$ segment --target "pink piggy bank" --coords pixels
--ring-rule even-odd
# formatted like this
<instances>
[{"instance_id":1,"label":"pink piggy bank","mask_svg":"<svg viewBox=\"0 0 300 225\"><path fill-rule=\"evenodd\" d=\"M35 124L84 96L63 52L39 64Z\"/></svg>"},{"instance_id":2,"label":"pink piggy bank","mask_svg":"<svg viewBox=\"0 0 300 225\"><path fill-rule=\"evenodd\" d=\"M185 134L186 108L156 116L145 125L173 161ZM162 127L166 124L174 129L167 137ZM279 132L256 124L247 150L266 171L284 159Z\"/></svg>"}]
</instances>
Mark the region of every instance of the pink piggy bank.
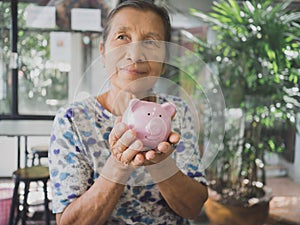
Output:
<instances>
[{"instance_id":1,"label":"pink piggy bank","mask_svg":"<svg viewBox=\"0 0 300 225\"><path fill-rule=\"evenodd\" d=\"M122 119L123 122L129 126L129 128L135 130L138 139L142 141L144 146L143 151L152 149L156 149L159 143L166 141L170 134L171 128L171 119L175 114L176 108L174 104L169 102L161 104L139 100L140 99L131 99L128 107L124 113Z\"/></svg>"}]
</instances>

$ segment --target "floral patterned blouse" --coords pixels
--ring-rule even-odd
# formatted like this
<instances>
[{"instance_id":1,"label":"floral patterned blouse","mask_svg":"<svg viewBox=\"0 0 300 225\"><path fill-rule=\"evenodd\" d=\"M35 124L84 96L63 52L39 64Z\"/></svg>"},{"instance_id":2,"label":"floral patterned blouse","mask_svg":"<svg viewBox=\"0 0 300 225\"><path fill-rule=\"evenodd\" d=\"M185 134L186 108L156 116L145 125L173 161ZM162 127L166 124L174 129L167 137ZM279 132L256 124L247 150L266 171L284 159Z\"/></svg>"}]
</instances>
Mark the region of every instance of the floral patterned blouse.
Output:
<instances>
[{"instance_id":1,"label":"floral patterned blouse","mask_svg":"<svg viewBox=\"0 0 300 225\"><path fill-rule=\"evenodd\" d=\"M110 154L108 146L108 138L116 117L101 106L94 97L90 97L82 101L73 103L68 106L62 108L57 112L52 129L51 142L49 150L49 162L53 200L53 213L60 213L73 201L84 193L93 183L101 173L102 168ZM189 221L179 216L175 213L169 207L161 195L155 183L151 182L151 177L145 178L146 171L142 167L132 174L111 216L108 220L106 224L110 225L121 224L133 224L144 225L152 224L159 225L176 224L180 225L189 224ZM173 102L176 106L177 112L175 117L172 122L172 130L181 134L181 138L172 156L175 160L178 167L186 174L192 178L204 184L207 184L203 174L199 169L201 162L197 142L198 140L194 131L194 123L189 109L182 99L172 96L165 96L161 95L157 100L161 103L168 101Z\"/></svg>"}]
</instances>

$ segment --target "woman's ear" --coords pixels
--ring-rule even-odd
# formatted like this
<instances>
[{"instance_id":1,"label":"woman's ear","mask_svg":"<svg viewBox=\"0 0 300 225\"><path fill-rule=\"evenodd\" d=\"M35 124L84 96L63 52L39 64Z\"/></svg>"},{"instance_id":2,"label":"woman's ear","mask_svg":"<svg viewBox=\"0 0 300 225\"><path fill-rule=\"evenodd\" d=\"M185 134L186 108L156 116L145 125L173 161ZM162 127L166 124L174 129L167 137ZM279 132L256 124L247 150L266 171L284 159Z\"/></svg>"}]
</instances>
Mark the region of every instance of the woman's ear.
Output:
<instances>
[{"instance_id":1,"label":"woman's ear","mask_svg":"<svg viewBox=\"0 0 300 225\"><path fill-rule=\"evenodd\" d=\"M104 48L104 44L101 42L100 41L99 48L101 56L101 60L103 65L105 66L105 56L104 51L105 53Z\"/></svg>"},{"instance_id":2,"label":"woman's ear","mask_svg":"<svg viewBox=\"0 0 300 225\"><path fill-rule=\"evenodd\" d=\"M104 53L104 47L103 42L100 42L99 47L99 49L102 56Z\"/></svg>"}]
</instances>

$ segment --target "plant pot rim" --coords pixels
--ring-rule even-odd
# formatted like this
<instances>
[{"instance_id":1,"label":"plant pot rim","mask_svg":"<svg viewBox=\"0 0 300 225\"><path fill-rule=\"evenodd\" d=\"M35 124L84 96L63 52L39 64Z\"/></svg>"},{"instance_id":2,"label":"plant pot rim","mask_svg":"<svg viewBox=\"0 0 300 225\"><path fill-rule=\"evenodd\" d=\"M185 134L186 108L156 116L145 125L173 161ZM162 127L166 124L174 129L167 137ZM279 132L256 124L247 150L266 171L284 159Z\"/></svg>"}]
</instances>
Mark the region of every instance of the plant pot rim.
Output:
<instances>
[{"instance_id":1,"label":"plant pot rim","mask_svg":"<svg viewBox=\"0 0 300 225\"><path fill-rule=\"evenodd\" d=\"M222 195L210 187L208 187L209 198L223 205L229 205L233 207L239 207L242 205L244 206L242 207L251 207L260 204L269 203L272 199L273 197L271 188L267 186L265 186L261 188L264 192L264 195L261 197L253 197L249 199L248 198L248 202L243 202L244 204L229 204L231 203L225 204L227 203L222 202ZM242 203L242 201L240 202Z\"/></svg>"}]
</instances>

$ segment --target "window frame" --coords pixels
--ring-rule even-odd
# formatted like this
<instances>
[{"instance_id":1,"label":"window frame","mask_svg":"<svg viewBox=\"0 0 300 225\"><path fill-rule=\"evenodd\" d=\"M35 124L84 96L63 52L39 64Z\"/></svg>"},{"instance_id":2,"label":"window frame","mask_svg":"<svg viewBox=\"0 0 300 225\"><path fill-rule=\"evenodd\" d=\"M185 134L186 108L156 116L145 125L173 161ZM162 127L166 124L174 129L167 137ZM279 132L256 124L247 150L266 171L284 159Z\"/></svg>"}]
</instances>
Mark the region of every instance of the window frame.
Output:
<instances>
[{"instance_id":1,"label":"window frame","mask_svg":"<svg viewBox=\"0 0 300 225\"><path fill-rule=\"evenodd\" d=\"M0 120L54 120L55 115L20 114L19 109L19 87L18 72L20 68L19 67L15 68L8 68L11 73L11 77L12 81L11 86L11 99L10 112L6 114L0 114ZM0 2L6 2L10 3L11 14L10 37L10 41L11 45L10 48L12 53L17 53L17 57L16 61L20 57L18 49L18 32L25 29L19 29L18 20L18 3L34 3L42 6L47 4L49 0L39 0L35 1L31 0L0 0ZM50 31L64 32L87 33L87 34L92 33L102 33L102 31L77 31L70 28L64 28L60 28L48 29L31 28L25 30L36 31L42 30L44 32L52 32Z\"/></svg>"},{"instance_id":2,"label":"window frame","mask_svg":"<svg viewBox=\"0 0 300 225\"><path fill-rule=\"evenodd\" d=\"M15 68L8 68L11 72L12 79L11 88L11 98L10 113L6 114L0 114L0 120L53 120L56 115L48 115L26 114L19 114L19 90L18 74L19 68L17 67ZM10 2L11 15L10 18L11 19L10 34L11 52L16 53L19 58L18 43L18 34L19 30L18 21L18 4L22 2L23 3L46 3L42 0L37 1L27 0L20 0L22 1L14 0L0 0L2 2ZM32 30L37 30L36 28ZM46 31L51 31L50 29Z\"/></svg>"}]
</instances>

